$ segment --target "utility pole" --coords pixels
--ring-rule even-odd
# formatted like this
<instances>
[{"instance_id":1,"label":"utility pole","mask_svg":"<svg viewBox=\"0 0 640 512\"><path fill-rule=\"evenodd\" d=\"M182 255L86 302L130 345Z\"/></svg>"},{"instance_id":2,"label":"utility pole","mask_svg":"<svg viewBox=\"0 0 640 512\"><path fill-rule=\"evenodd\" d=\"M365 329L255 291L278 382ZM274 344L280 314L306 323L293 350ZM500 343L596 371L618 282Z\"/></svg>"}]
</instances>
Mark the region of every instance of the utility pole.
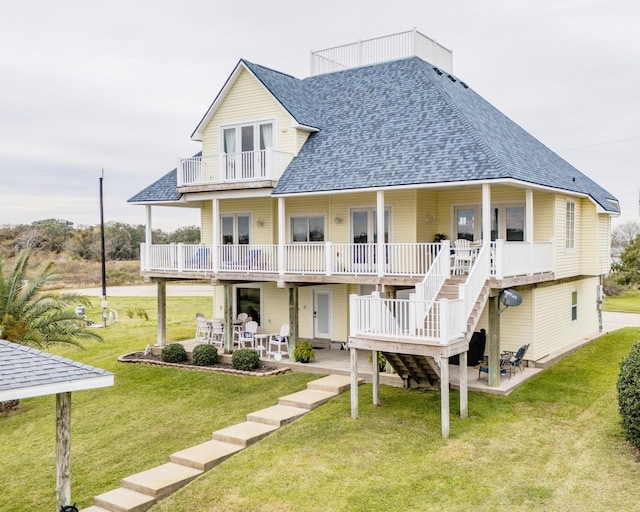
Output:
<instances>
[{"instance_id":1,"label":"utility pole","mask_svg":"<svg viewBox=\"0 0 640 512\"><path fill-rule=\"evenodd\" d=\"M103 191L103 185L104 171L102 168L102 174L99 180L100 202L100 215L101 237L101 257L102 279L102 315L103 327L106 328L107 324L107 304L106 281L106 265L105 244L104 221Z\"/></svg>"}]
</instances>

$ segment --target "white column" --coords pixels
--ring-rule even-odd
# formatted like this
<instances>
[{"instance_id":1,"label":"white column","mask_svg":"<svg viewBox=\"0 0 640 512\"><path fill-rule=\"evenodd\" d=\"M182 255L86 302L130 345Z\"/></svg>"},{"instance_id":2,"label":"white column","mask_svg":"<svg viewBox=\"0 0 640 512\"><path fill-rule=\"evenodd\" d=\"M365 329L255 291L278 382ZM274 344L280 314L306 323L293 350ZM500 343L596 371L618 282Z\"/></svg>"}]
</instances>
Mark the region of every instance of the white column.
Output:
<instances>
[{"instance_id":1,"label":"white column","mask_svg":"<svg viewBox=\"0 0 640 512\"><path fill-rule=\"evenodd\" d=\"M377 242L376 247L377 251L377 268L379 277L383 277L385 273L386 262L384 246L384 191L377 191L377 216L376 220L377 226Z\"/></svg>"},{"instance_id":2,"label":"white column","mask_svg":"<svg viewBox=\"0 0 640 512\"><path fill-rule=\"evenodd\" d=\"M145 244L152 244L152 205L145 205Z\"/></svg>"},{"instance_id":3,"label":"white column","mask_svg":"<svg viewBox=\"0 0 640 512\"><path fill-rule=\"evenodd\" d=\"M525 241L530 242L534 242L534 236L533 229L534 231L533 197L533 193L532 189L528 188L525 191Z\"/></svg>"},{"instance_id":4,"label":"white column","mask_svg":"<svg viewBox=\"0 0 640 512\"><path fill-rule=\"evenodd\" d=\"M219 263L218 259L219 253L219 247L221 243L220 230L219 201L220 200L216 198L212 200L212 227L213 231L212 236L212 250L211 259L213 272L216 273L219 268Z\"/></svg>"},{"instance_id":5,"label":"white column","mask_svg":"<svg viewBox=\"0 0 640 512\"><path fill-rule=\"evenodd\" d=\"M490 244L491 240L491 202L490 185L486 183L482 185L482 220L483 242L483 246Z\"/></svg>"},{"instance_id":6,"label":"white column","mask_svg":"<svg viewBox=\"0 0 640 512\"><path fill-rule=\"evenodd\" d=\"M283 275L285 270L285 197L278 197L278 271L280 275Z\"/></svg>"}]
</instances>

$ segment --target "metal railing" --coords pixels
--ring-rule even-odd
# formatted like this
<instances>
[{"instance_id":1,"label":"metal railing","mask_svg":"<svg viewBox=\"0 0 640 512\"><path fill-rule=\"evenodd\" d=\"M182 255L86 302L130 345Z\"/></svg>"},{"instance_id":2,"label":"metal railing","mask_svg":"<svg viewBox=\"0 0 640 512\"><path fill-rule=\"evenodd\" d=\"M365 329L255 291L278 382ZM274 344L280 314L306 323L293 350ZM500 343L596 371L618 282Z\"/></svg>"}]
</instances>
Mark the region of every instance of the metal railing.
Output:
<instances>
[{"instance_id":1,"label":"metal railing","mask_svg":"<svg viewBox=\"0 0 640 512\"><path fill-rule=\"evenodd\" d=\"M414 29L408 31L356 42L327 49L311 52L311 72L312 76L356 67L413 56L417 56L449 73L452 73L452 52L432 39Z\"/></svg>"}]
</instances>

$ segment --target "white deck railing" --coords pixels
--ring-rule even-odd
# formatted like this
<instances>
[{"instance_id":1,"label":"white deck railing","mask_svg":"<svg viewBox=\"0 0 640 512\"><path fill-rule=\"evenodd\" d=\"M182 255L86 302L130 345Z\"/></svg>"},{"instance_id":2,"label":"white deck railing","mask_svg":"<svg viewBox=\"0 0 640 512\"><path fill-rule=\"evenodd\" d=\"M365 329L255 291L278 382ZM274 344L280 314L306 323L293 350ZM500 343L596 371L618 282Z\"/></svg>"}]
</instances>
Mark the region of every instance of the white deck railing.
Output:
<instances>
[{"instance_id":1,"label":"white deck railing","mask_svg":"<svg viewBox=\"0 0 640 512\"><path fill-rule=\"evenodd\" d=\"M434 344L447 344L463 336L466 326L462 299L450 301L446 299L435 301L428 301L413 299L389 299L381 298L375 291L372 295L366 296L350 295L350 336L379 337L410 341L430 341Z\"/></svg>"},{"instance_id":2,"label":"white deck railing","mask_svg":"<svg viewBox=\"0 0 640 512\"><path fill-rule=\"evenodd\" d=\"M405 276L414 277L426 276L417 287L418 300L434 300L444 280L450 276L450 265L448 240L441 243L388 243L383 246L384 260L382 268L378 268L378 253L376 244L301 243L285 244L283 268L278 269L278 244L229 245L217 246L214 256L212 244L195 244L141 245L141 269L145 271L216 272L266 272L286 274L361 275ZM553 242L538 242L534 243L497 241L488 248L481 251L471 271L467 284L469 300L476 299L490 269L491 275L497 279L553 271Z\"/></svg>"},{"instance_id":3,"label":"white deck railing","mask_svg":"<svg viewBox=\"0 0 640 512\"><path fill-rule=\"evenodd\" d=\"M452 52L432 39L414 29L413 30L361 41L318 51L311 52L311 72L312 76L371 64L414 56L418 56L424 60L439 67L449 73L452 73Z\"/></svg>"},{"instance_id":4,"label":"white deck railing","mask_svg":"<svg viewBox=\"0 0 640 512\"><path fill-rule=\"evenodd\" d=\"M493 253L491 271L491 275L499 280L507 277L529 275L540 273L553 271L553 242L507 242L503 240L492 241Z\"/></svg>"},{"instance_id":5,"label":"white deck railing","mask_svg":"<svg viewBox=\"0 0 640 512\"><path fill-rule=\"evenodd\" d=\"M280 177L293 158L292 154L270 149L236 153L228 153L217 155L179 159L177 169L177 187L185 186L228 183L249 181L276 180Z\"/></svg>"},{"instance_id":6,"label":"white deck railing","mask_svg":"<svg viewBox=\"0 0 640 512\"><path fill-rule=\"evenodd\" d=\"M481 248L470 270L466 282L459 285L459 298L463 299L464 306L465 322L471 313L482 290L485 285L487 280L490 276L491 258L491 245L484 245Z\"/></svg>"}]
</instances>

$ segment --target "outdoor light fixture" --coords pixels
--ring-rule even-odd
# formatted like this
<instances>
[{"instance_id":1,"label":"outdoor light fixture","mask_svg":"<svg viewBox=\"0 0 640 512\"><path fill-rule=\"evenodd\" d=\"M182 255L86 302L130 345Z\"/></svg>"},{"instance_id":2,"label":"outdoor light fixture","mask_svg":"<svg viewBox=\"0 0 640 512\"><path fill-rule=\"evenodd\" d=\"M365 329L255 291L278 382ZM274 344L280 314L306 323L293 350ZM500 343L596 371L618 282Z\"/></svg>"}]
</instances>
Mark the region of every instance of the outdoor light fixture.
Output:
<instances>
[{"instance_id":1,"label":"outdoor light fixture","mask_svg":"<svg viewBox=\"0 0 640 512\"><path fill-rule=\"evenodd\" d=\"M337 215L334 219L334 222L337 226L337 224L341 224L343 220L339 217Z\"/></svg>"}]
</instances>

